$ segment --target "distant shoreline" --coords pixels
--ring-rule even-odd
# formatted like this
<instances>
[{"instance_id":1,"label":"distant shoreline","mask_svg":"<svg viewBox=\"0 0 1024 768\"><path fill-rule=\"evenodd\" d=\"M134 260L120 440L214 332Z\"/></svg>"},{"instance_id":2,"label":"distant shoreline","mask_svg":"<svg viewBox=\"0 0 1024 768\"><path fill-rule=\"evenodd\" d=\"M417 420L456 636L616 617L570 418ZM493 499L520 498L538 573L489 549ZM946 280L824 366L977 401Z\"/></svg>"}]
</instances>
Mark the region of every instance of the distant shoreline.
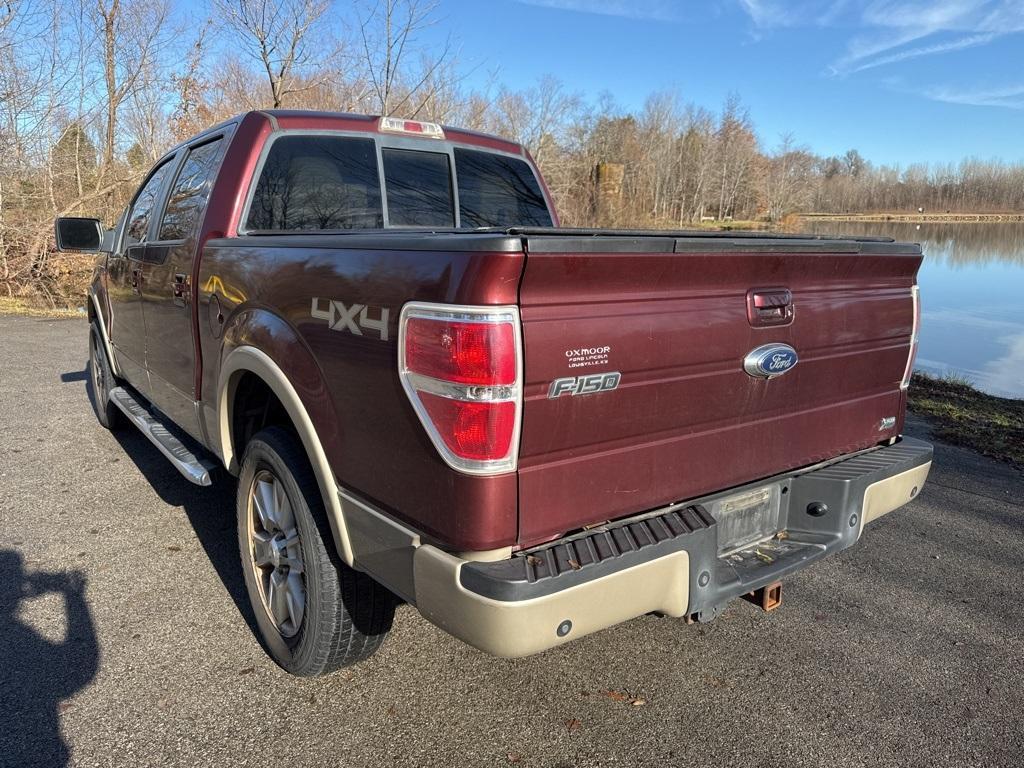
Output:
<instances>
[{"instance_id":1,"label":"distant shoreline","mask_svg":"<svg viewBox=\"0 0 1024 768\"><path fill-rule=\"evenodd\" d=\"M808 213L796 214L797 218L806 221L880 222L931 223L987 223L1024 222L1024 212L1008 213L945 213L890 212L884 213L841 214L831 213Z\"/></svg>"}]
</instances>

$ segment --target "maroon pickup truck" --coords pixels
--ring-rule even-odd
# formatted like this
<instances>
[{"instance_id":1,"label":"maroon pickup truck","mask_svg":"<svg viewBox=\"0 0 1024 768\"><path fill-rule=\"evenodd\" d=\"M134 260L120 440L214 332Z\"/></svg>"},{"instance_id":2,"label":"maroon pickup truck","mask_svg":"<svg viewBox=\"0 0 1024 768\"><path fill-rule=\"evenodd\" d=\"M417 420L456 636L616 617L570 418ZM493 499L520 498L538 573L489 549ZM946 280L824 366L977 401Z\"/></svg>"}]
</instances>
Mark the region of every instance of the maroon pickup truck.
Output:
<instances>
[{"instance_id":1,"label":"maroon pickup truck","mask_svg":"<svg viewBox=\"0 0 1024 768\"><path fill-rule=\"evenodd\" d=\"M865 524L915 498L929 471L932 447L901 435L917 340L919 247L888 240L730 233L561 230L542 179L524 148L499 138L411 120L268 110L238 116L174 148L155 165L112 232L93 219L58 219L57 247L102 254L89 298L91 388L102 425L134 424L191 481L205 486L218 467L238 477L237 518L242 567L262 639L271 657L293 674L316 675L365 658L380 645L399 601L411 603L430 621L481 650L506 657L532 654L649 612L708 622L738 595L777 605L781 578L858 541Z\"/></svg>"}]
</instances>

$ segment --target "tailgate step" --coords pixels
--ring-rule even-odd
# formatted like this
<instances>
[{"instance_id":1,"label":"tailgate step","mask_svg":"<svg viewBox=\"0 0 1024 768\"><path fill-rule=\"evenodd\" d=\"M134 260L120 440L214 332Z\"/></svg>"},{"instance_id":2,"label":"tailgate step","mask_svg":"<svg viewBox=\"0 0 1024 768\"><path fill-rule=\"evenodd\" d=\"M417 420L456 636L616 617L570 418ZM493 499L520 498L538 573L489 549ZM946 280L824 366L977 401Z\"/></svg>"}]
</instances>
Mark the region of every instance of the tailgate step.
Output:
<instances>
[{"instance_id":1,"label":"tailgate step","mask_svg":"<svg viewBox=\"0 0 1024 768\"><path fill-rule=\"evenodd\" d=\"M606 524L526 551L515 553L510 559L493 562L471 562L462 567L459 580L465 588L494 599L518 600L541 596L661 557L706 540L713 553L717 523L701 504L688 506L676 505L646 516Z\"/></svg>"},{"instance_id":2,"label":"tailgate step","mask_svg":"<svg viewBox=\"0 0 1024 768\"><path fill-rule=\"evenodd\" d=\"M200 457L168 429L168 427L126 389L122 387L114 387L108 397L128 418L161 452L184 477L194 484L205 486L211 485L210 472L216 468L216 463L208 458Z\"/></svg>"}]
</instances>

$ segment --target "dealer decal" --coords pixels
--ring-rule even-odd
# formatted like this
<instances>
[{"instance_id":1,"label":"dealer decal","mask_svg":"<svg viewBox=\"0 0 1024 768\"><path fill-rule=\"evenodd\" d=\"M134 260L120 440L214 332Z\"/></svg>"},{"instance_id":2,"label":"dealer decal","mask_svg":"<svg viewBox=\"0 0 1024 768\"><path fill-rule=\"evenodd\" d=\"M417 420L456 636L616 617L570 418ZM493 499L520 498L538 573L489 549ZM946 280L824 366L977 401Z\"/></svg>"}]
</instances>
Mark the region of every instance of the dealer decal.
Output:
<instances>
[{"instance_id":1,"label":"dealer decal","mask_svg":"<svg viewBox=\"0 0 1024 768\"><path fill-rule=\"evenodd\" d=\"M611 346L598 346L596 347L587 347L565 350L565 355L569 368L578 368L605 365L609 363Z\"/></svg>"}]
</instances>

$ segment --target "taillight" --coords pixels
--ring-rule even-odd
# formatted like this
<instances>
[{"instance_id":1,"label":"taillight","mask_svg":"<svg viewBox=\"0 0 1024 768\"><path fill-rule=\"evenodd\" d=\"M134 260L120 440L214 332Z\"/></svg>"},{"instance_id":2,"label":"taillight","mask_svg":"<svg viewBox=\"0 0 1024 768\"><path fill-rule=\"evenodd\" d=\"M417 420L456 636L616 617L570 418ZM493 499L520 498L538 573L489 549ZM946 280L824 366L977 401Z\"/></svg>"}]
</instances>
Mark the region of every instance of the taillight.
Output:
<instances>
[{"instance_id":1,"label":"taillight","mask_svg":"<svg viewBox=\"0 0 1024 768\"><path fill-rule=\"evenodd\" d=\"M486 386L514 384L516 379L515 338L516 328L511 322L496 323L454 320L411 315L405 325L405 363L407 371L439 380Z\"/></svg>"},{"instance_id":2,"label":"taillight","mask_svg":"<svg viewBox=\"0 0 1024 768\"><path fill-rule=\"evenodd\" d=\"M455 469L472 474L494 474L514 470L516 466L522 399L522 362L519 313L517 307L470 307L439 304L409 303L402 308L399 330L399 373L404 389L434 445L444 460Z\"/></svg>"},{"instance_id":3,"label":"taillight","mask_svg":"<svg viewBox=\"0 0 1024 768\"><path fill-rule=\"evenodd\" d=\"M904 390L909 387L918 350L921 310L919 292L919 286L915 285L912 288L913 314L913 321L910 350L901 386Z\"/></svg>"}]
</instances>

